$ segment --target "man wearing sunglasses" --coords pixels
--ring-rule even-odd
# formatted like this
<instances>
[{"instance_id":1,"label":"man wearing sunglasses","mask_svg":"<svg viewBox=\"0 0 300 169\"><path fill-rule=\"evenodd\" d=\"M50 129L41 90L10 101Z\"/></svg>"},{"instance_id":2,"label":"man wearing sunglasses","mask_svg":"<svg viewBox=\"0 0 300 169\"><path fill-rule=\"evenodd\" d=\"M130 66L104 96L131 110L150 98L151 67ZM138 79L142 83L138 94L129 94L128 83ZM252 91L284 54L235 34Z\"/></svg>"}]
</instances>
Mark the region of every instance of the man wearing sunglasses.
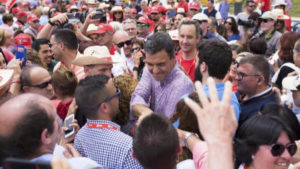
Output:
<instances>
[{"instance_id":1,"label":"man wearing sunglasses","mask_svg":"<svg viewBox=\"0 0 300 169\"><path fill-rule=\"evenodd\" d=\"M208 19L210 18L206 17L208 16L202 13L199 13L195 15L192 18L192 20L196 20L199 24L199 25L203 32L202 33L203 37L201 38L206 39L213 39L217 37L215 36L209 32L208 27Z\"/></svg>"},{"instance_id":2,"label":"man wearing sunglasses","mask_svg":"<svg viewBox=\"0 0 300 169\"><path fill-rule=\"evenodd\" d=\"M239 126L253 115L257 114L261 108L262 105L269 102L277 102L273 91L271 86L269 86L269 82L270 70L269 65L266 59L261 56L256 55L254 56L249 56L241 59L239 63L239 67L237 69L237 73L236 77L238 89L237 97L238 97L241 108L241 112L239 122Z\"/></svg>"},{"instance_id":3,"label":"man wearing sunglasses","mask_svg":"<svg viewBox=\"0 0 300 169\"><path fill-rule=\"evenodd\" d=\"M116 49L115 55L113 55L113 60L115 61L119 61L120 63L114 65L112 72L114 76L115 77L116 77L124 73L124 71L128 73L132 71L133 71L134 65L134 60L131 54L132 43L131 45L131 43L132 41L129 36L127 32L123 31L116 31L113 37L113 43Z\"/></svg>"},{"instance_id":4,"label":"man wearing sunglasses","mask_svg":"<svg viewBox=\"0 0 300 169\"><path fill-rule=\"evenodd\" d=\"M78 111L85 115L87 122L78 132L74 142L75 148L79 151L82 156L95 160L99 164L106 168L123 169L138 169L142 168L136 159L132 158L132 138L120 131L120 127L117 123L113 122L114 119L119 112L119 104L120 90L115 88L112 79L104 75L97 75L88 77L80 81L76 88L75 95L76 102L78 106Z\"/></svg>"},{"instance_id":5,"label":"man wearing sunglasses","mask_svg":"<svg viewBox=\"0 0 300 169\"><path fill-rule=\"evenodd\" d=\"M258 37L265 40L267 44L267 49L265 55L268 57L275 53L279 48L280 43L280 39L282 35L282 34L275 29L275 24L277 19L276 15L272 12L271 11L267 11L260 17L261 21L262 21L260 27L260 32L256 33L258 34L253 36L256 37Z\"/></svg>"},{"instance_id":6,"label":"man wearing sunglasses","mask_svg":"<svg viewBox=\"0 0 300 169\"><path fill-rule=\"evenodd\" d=\"M50 99L53 97L54 93L53 88L51 82L51 76L49 72L45 69L44 68L37 65L31 65L24 68L23 67L20 77L21 90L25 93L35 93L41 95Z\"/></svg>"},{"instance_id":7,"label":"man wearing sunglasses","mask_svg":"<svg viewBox=\"0 0 300 169\"><path fill-rule=\"evenodd\" d=\"M29 16L28 17L27 21L29 26L26 30L25 28L24 34L25 33L32 35L32 38L33 36L35 40L37 38L38 30L39 26L40 26L39 22L39 18L35 15L33 14Z\"/></svg>"},{"instance_id":8,"label":"man wearing sunglasses","mask_svg":"<svg viewBox=\"0 0 300 169\"><path fill-rule=\"evenodd\" d=\"M150 23L149 19L143 16L141 16L137 21L137 25L138 37L146 39L151 35L150 30Z\"/></svg>"},{"instance_id":9,"label":"man wearing sunglasses","mask_svg":"<svg viewBox=\"0 0 300 169\"><path fill-rule=\"evenodd\" d=\"M247 0L244 8L244 12L237 13L239 14L236 17L236 21L240 20L247 21L248 21L248 17L254 12L256 8L256 4L255 4L254 0ZM240 35L244 34L243 33L243 26L239 26Z\"/></svg>"}]
</instances>

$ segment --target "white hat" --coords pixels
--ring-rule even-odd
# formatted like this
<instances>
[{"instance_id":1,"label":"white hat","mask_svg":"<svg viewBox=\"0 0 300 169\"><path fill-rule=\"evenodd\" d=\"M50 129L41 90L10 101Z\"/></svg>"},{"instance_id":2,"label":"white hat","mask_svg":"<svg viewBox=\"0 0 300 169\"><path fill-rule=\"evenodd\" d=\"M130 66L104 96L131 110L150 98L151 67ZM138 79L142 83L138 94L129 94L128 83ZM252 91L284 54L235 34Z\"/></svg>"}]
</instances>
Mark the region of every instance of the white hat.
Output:
<instances>
[{"instance_id":1,"label":"white hat","mask_svg":"<svg viewBox=\"0 0 300 169\"><path fill-rule=\"evenodd\" d=\"M205 20L208 21L208 16L202 13L198 13L192 17L192 20L203 21Z\"/></svg>"},{"instance_id":2,"label":"white hat","mask_svg":"<svg viewBox=\"0 0 300 169\"><path fill-rule=\"evenodd\" d=\"M174 30L170 30L168 33L172 40L177 41L179 40L179 34L178 29Z\"/></svg>"},{"instance_id":3,"label":"white hat","mask_svg":"<svg viewBox=\"0 0 300 169\"><path fill-rule=\"evenodd\" d=\"M289 76L284 78L282 82L282 86L285 88L289 90L300 91L300 76L298 75L296 76Z\"/></svg>"},{"instance_id":4,"label":"white hat","mask_svg":"<svg viewBox=\"0 0 300 169\"><path fill-rule=\"evenodd\" d=\"M263 13L263 15L259 18L264 19L271 19L275 21L277 20L277 16L272 12L271 11L267 11Z\"/></svg>"},{"instance_id":5,"label":"white hat","mask_svg":"<svg viewBox=\"0 0 300 169\"><path fill-rule=\"evenodd\" d=\"M1 89L9 84L10 81L13 75L13 72L15 72L11 69L0 69L0 89Z\"/></svg>"},{"instance_id":6,"label":"white hat","mask_svg":"<svg viewBox=\"0 0 300 169\"><path fill-rule=\"evenodd\" d=\"M184 8L178 8L177 11L177 13L185 13L185 12Z\"/></svg>"},{"instance_id":7,"label":"white hat","mask_svg":"<svg viewBox=\"0 0 300 169\"><path fill-rule=\"evenodd\" d=\"M112 64L112 58L107 47L105 46L92 46L85 49L83 54L78 54L76 58L73 62L73 64L80 66L92 65L103 64Z\"/></svg>"},{"instance_id":8,"label":"white hat","mask_svg":"<svg viewBox=\"0 0 300 169\"><path fill-rule=\"evenodd\" d=\"M98 4L97 3L97 1L95 0L85 0L86 3L92 5Z\"/></svg>"},{"instance_id":9,"label":"white hat","mask_svg":"<svg viewBox=\"0 0 300 169\"><path fill-rule=\"evenodd\" d=\"M89 25L86 32L87 35L93 34L96 30L97 32L98 27L94 24L89 24Z\"/></svg>"},{"instance_id":10,"label":"white hat","mask_svg":"<svg viewBox=\"0 0 300 169\"><path fill-rule=\"evenodd\" d=\"M111 10L112 13L118 11L122 11L122 7L120 6L114 6Z\"/></svg>"},{"instance_id":11,"label":"white hat","mask_svg":"<svg viewBox=\"0 0 300 169\"><path fill-rule=\"evenodd\" d=\"M273 9L272 11L276 16L278 20L287 20L291 18L287 15L285 15L283 10L281 9Z\"/></svg>"},{"instance_id":12,"label":"white hat","mask_svg":"<svg viewBox=\"0 0 300 169\"><path fill-rule=\"evenodd\" d=\"M76 5L72 5L70 8L71 10L75 9L79 10L78 9Z\"/></svg>"},{"instance_id":13,"label":"white hat","mask_svg":"<svg viewBox=\"0 0 300 169\"><path fill-rule=\"evenodd\" d=\"M280 5L285 5L286 7L287 3L284 1L286 0L275 0L272 5L273 8Z\"/></svg>"}]
</instances>

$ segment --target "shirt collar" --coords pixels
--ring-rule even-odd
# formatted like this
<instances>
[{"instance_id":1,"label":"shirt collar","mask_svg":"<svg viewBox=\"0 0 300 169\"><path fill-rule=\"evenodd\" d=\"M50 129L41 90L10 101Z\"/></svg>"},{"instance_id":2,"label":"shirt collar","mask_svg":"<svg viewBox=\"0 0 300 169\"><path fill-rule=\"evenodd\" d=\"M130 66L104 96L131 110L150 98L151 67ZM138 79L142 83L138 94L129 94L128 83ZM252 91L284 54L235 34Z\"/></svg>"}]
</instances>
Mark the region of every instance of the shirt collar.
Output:
<instances>
[{"instance_id":1,"label":"shirt collar","mask_svg":"<svg viewBox=\"0 0 300 169\"><path fill-rule=\"evenodd\" d=\"M101 124L99 123L104 124L108 124L113 126L117 128L119 129L117 130L120 130L120 126L117 124L111 121L105 120L93 120L87 119L87 122L92 123Z\"/></svg>"}]
</instances>

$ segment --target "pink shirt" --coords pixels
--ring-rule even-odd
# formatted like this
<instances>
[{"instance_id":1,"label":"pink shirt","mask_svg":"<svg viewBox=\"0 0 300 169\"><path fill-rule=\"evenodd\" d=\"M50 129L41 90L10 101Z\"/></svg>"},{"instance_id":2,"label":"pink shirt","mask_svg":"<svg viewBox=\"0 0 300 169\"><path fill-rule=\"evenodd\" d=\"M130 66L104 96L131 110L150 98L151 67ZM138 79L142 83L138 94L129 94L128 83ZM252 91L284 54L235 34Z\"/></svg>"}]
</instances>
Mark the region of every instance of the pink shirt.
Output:
<instances>
[{"instance_id":1,"label":"pink shirt","mask_svg":"<svg viewBox=\"0 0 300 169\"><path fill-rule=\"evenodd\" d=\"M208 169L208 147L206 142L201 141L197 143L194 148L192 154L193 154L193 158L196 169Z\"/></svg>"}]
</instances>

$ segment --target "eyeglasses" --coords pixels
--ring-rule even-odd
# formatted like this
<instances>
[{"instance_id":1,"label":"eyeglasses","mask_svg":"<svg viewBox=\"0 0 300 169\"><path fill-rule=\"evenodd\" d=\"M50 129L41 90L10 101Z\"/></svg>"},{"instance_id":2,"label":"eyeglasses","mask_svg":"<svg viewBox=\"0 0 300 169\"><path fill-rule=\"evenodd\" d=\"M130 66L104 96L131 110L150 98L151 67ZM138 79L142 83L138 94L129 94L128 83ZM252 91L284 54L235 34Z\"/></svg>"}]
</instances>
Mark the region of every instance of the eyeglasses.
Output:
<instances>
[{"instance_id":1,"label":"eyeglasses","mask_svg":"<svg viewBox=\"0 0 300 169\"><path fill-rule=\"evenodd\" d=\"M266 23L273 20L269 19L261 19L262 22Z\"/></svg>"},{"instance_id":2,"label":"eyeglasses","mask_svg":"<svg viewBox=\"0 0 300 169\"><path fill-rule=\"evenodd\" d=\"M36 21L31 21L34 23L39 23L39 20L34 20Z\"/></svg>"},{"instance_id":3,"label":"eyeglasses","mask_svg":"<svg viewBox=\"0 0 300 169\"><path fill-rule=\"evenodd\" d=\"M120 89L117 88L116 91L117 92L113 95L105 99L103 102L108 102L114 98L117 97L119 97L121 93Z\"/></svg>"},{"instance_id":4,"label":"eyeglasses","mask_svg":"<svg viewBox=\"0 0 300 169\"><path fill-rule=\"evenodd\" d=\"M50 14L56 13L57 11L56 10L52 10L51 12L50 10Z\"/></svg>"},{"instance_id":5,"label":"eyeglasses","mask_svg":"<svg viewBox=\"0 0 300 169\"><path fill-rule=\"evenodd\" d=\"M52 79L49 80L49 81L36 85L28 85L31 87L37 87L42 89L46 88L50 83L51 85Z\"/></svg>"},{"instance_id":6,"label":"eyeglasses","mask_svg":"<svg viewBox=\"0 0 300 169\"><path fill-rule=\"evenodd\" d=\"M242 79L249 76L261 76L257 74L253 75L248 75L244 73L240 72L237 72L236 77L237 75L238 81L244 80Z\"/></svg>"},{"instance_id":7,"label":"eyeglasses","mask_svg":"<svg viewBox=\"0 0 300 169\"><path fill-rule=\"evenodd\" d=\"M256 5L250 5L252 6L248 6L251 8L256 8Z\"/></svg>"},{"instance_id":8,"label":"eyeglasses","mask_svg":"<svg viewBox=\"0 0 300 169\"><path fill-rule=\"evenodd\" d=\"M132 53L136 50L140 51L139 50L142 48L140 47L135 47L137 48L133 48L131 49L131 53Z\"/></svg>"},{"instance_id":9,"label":"eyeglasses","mask_svg":"<svg viewBox=\"0 0 300 169\"><path fill-rule=\"evenodd\" d=\"M126 40L128 41L121 42L117 44L116 45L120 48L122 48L126 43L127 46L131 45L132 40Z\"/></svg>"},{"instance_id":10,"label":"eyeglasses","mask_svg":"<svg viewBox=\"0 0 300 169\"><path fill-rule=\"evenodd\" d=\"M143 27L148 26L148 24L142 23L137 23L138 28L139 27L142 26Z\"/></svg>"},{"instance_id":11,"label":"eyeglasses","mask_svg":"<svg viewBox=\"0 0 300 169\"><path fill-rule=\"evenodd\" d=\"M199 21L198 19L198 23L200 24L208 22L207 20L203 20Z\"/></svg>"},{"instance_id":12,"label":"eyeglasses","mask_svg":"<svg viewBox=\"0 0 300 169\"><path fill-rule=\"evenodd\" d=\"M238 68L239 66L239 62L235 59L232 60L233 65L237 65Z\"/></svg>"},{"instance_id":13,"label":"eyeglasses","mask_svg":"<svg viewBox=\"0 0 300 169\"><path fill-rule=\"evenodd\" d=\"M294 143L290 143L286 145L284 145L280 143L276 143L272 145L271 146L271 151L272 155L276 157L277 156L279 156L283 154L285 150L286 148L287 150L292 157L296 152L297 150L297 145Z\"/></svg>"},{"instance_id":14,"label":"eyeglasses","mask_svg":"<svg viewBox=\"0 0 300 169\"><path fill-rule=\"evenodd\" d=\"M224 24L227 24L232 25L232 23L230 22L225 21Z\"/></svg>"}]
</instances>

